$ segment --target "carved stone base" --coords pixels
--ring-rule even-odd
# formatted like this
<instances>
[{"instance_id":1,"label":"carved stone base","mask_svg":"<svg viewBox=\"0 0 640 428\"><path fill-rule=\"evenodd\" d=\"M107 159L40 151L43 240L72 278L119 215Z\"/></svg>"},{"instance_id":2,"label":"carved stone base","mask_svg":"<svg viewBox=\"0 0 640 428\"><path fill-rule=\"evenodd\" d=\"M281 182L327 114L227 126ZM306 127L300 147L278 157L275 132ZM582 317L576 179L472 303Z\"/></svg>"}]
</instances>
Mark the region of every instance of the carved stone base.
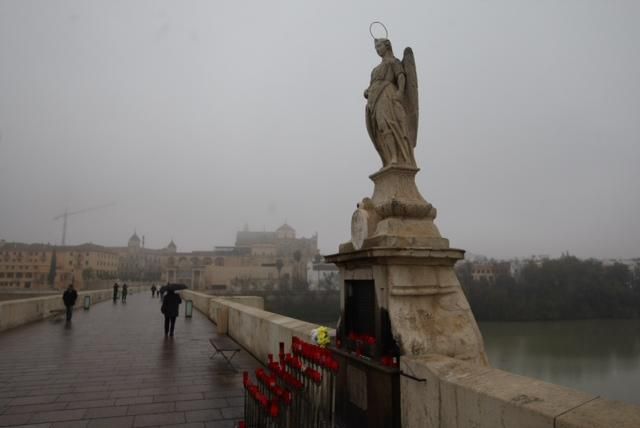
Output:
<instances>
[{"instance_id":1,"label":"carved stone base","mask_svg":"<svg viewBox=\"0 0 640 428\"><path fill-rule=\"evenodd\" d=\"M488 362L482 337L467 301L462 291L453 267L456 261L463 258L464 251L456 249L405 248L374 248L338 253L325 258L339 266L343 281L364 280L374 280L377 306L388 312L393 336L400 349L401 355L416 355L435 353L486 366ZM344 307L344 295L341 301Z\"/></svg>"},{"instance_id":2,"label":"carved stone base","mask_svg":"<svg viewBox=\"0 0 640 428\"><path fill-rule=\"evenodd\" d=\"M345 312L346 289L374 283L377 310L388 315L391 332L403 356L436 353L483 365L488 365L482 337L468 303L462 291L453 267L456 261L463 258L464 251L450 248L448 239L442 237L434 222L437 210L421 196L415 183L417 168L395 165L386 167L370 176L375 185L372 197L363 199L352 218L352 240L340 246L339 253L325 258L338 266L345 284L341 301L343 316L354 316ZM378 326L376 331L381 331L384 327Z\"/></svg>"},{"instance_id":3,"label":"carved stone base","mask_svg":"<svg viewBox=\"0 0 640 428\"><path fill-rule=\"evenodd\" d=\"M415 183L415 176L419 170L418 168L394 165L386 167L371 175L370 178L374 183L374 192L371 199L377 213L380 218L396 217L405 218L429 218L433 220L436 214L432 205L425 200L420 193Z\"/></svg>"},{"instance_id":4,"label":"carved stone base","mask_svg":"<svg viewBox=\"0 0 640 428\"><path fill-rule=\"evenodd\" d=\"M363 248L390 247L402 248L409 247L420 247L442 249L450 247L447 239L443 238L433 221L437 213L435 208L422 197L415 183L415 176L419 169L405 166L388 166L370 176L375 185L372 198L364 198L352 218L352 236L351 245L348 243L341 246L340 251L350 251Z\"/></svg>"},{"instance_id":5,"label":"carved stone base","mask_svg":"<svg viewBox=\"0 0 640 428\"><path fill-rule=\"evenodd\" d=\"M438 249L444 249L449 248L449 240L441 237L438 229L431 219L425 218L419 219L390 217L382 220L378 223L373 235L364 241L363 248L380 247L395 247L399 248L416 247L424 247Z\"/></svg>"},{"instance_id":6,"label":"carved stone base","mask_svg":"<svg viewBox=\"0 0 640 428\"><path fill-rule=\"evenodd\" d=\"M422 197L415 183L416 168L395 165L384 168L370 176L375 185L372 198L363 198L352 218L351 229L351 241L340 246L339 253L325 258L338 266L345 285L343 289L342 310L344 315L345 290L348 283L351 288L372 281L375 287L377 308L388 314L392 333L402 355L440 354L483 365L488 365L481 334L453 269L454 263L464 257L464 251L450 248L448 239L443 238L433 221L436 216L436 209Z\"/></svg>"}]
</instances>

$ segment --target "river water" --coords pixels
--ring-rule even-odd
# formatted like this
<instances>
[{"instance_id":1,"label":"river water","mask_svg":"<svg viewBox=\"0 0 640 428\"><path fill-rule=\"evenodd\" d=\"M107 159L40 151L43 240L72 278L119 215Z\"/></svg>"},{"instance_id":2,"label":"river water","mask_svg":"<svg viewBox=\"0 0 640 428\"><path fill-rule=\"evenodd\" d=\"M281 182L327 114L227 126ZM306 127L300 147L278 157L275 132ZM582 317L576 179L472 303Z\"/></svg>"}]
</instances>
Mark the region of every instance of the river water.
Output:
<instances>
[{"instance_id":1,"label":"river water","mask_svg":"<svg viewBox=\"0 0 640 428\"><path fill-rule=\"evenodd\" d=\"M479 323L485 342L485 346L491 365L496 368L593 393L608 399L618 400L640 404L640 320L582 320L576 321L533 322L483 322Z\"/></svg>"}]
</instances>

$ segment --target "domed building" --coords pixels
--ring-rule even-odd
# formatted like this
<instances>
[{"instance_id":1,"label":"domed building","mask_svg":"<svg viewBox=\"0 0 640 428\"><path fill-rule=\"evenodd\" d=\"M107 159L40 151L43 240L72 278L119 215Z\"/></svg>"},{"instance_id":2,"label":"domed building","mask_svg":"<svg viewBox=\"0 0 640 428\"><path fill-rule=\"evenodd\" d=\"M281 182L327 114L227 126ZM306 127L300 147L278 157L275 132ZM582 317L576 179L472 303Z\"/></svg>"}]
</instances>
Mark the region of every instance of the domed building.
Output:
<instances>
[{"instance_id":1,"label":"domed building","mask_svg":"<svg viewBox=\"0 0 640 428\"><path fill-rule=\"evenodd\" d=\"M133 234L129 239L128 244L128 248L134 250L139 249L141 246L141 241L136 232L135 230Z\"/></svg>"},{"instance_id":2,"label":"domed building","mask_svg":"<svg viewBox=\"0 0 640 428\"><path fill-rule=\"evenodd\" d=\"M117 252L119 257L118 270L119 279L124 281L143 280L147 280L151 281L160 280L162 268L162 259L165 254L169 254L176 251L175 243L171 242L167 248L159 249L150 249L145 247L144 235L140 238L135 230L129 239L126 247L115 247L111 249Z\"/></svg>"},{"instance_id":3,"label":"domed building","mask_svg":"<svg viewBox=\"0 0 640 428\"><path fill-rule=\"evenodd\" d=\"M136 230L130 237L126 247L112 248L119 254L118 273L121 281L148 281L184 283L191 289L242 290L243 286L248 284L256 290L267 289L305 287L307 283L307 264L318 254L317 233L309 238L297 238L295 229L285 222L274 231L250 231L248 225L237 232L235 246L217 247L213 250L203 251L179 252L173 238L165 248L155 249L145 248L145 235L138 235Z\"/></svg>"},{"instance_id":4,"label":"domed building","mask_svg":"<svg viewBox=\"0 0 640 428\"><path fill-rule=\"evenodd\" d=\"M285 223L276 230L276 235L277 239L295 239L296 235L296 233L294 229L285 222Z\"/></svg>"},{"instance_id":5,"label":"domed building","mask_svg":"<svg viewBox=\"0 0 640 428\"><path fill-rule=\"evenodd\" d=\"M296 231L289 225L286 222L274 231L276 232L268 231L249 231L247 225L243 231L237 231L235 248L254 248L257 246L273 246L278 257L289 258L298 253L298 258L301 256L306 259L311 259L318 253L317 240L317 233L310 238L296 238Z\"/></svg>"},{"instance_id":6,"label":"domed building","mask_svg":"<svg viewBox=\"0 0 640 428\"><path fill-rule=\"evenodd\" d=\"M317 233L310 238L297 238L295 229L285 222L274 231L250 231L247 224L242 230L237 232L235 245L228 247L216 247L216 255L213 265L207 266L205 273L205 281L208 287L218 290L231 290L243 292L273 289L280 289L303 288L307 286L307 275L306 264L318 254L317 239Z\"/></svg>"}]
</instances>

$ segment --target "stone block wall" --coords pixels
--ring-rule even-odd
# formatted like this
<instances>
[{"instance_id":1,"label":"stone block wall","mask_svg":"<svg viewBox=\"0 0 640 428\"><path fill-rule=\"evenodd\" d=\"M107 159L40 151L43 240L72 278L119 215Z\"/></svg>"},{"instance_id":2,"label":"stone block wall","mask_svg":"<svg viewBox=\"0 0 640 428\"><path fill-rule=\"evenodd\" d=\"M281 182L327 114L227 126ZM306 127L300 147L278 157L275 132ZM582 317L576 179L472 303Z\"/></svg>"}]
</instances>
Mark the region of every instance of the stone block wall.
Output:
<instances>
[{"instance_id":1,"label":"stone block wall","mask_svg":"<svg viewBox=\"0 0 640 428\"><path fill-rule=\"evenodd\" d=\"M284 342L287 350L289 349L292 337L297 336L306 341L311 341L311 331L319 326L317 325L255 308L251 308L236 302L229 302L227 306L229 311L228 328L228 335L250 352L259 360L265 363L268 359L268 354L278 355L280 342Z\"/></svg>"},{"instance_id":2,"label":"stone block wall","mask_svg":"<svg viewBox=\"0 0 640 428\"><path fill-rule=\"evenodd\" d=\"M269 312L263 310L264 302L262 297L250 296L217 297L186 290L181 293L184 299L190 299L194 301L194 306L217 324L227 323L227 334L260 361L267 362L269 352L277 356L279 342L284 342L288 350L293 335L307 341L311 340L311 330L316 329L318 325ZM218 318L223 314L228 318L224 320ZM329 333L335 335L334 330Z\"/></svg>"},{"instance_id":3,"label":"stone block wall","mask_svg":"<svg viewBox=\"0 0 640 428\"><path fill-rule=\"evenodd\" d=\"M640 427L640 406L606 400L594 395L487 367L483 367L438 355L401 357L401 370L406 375L401 377L402 426L414 428L540 428L544 427L557 428L625 428Z\"/></svg>"}]
</instances>

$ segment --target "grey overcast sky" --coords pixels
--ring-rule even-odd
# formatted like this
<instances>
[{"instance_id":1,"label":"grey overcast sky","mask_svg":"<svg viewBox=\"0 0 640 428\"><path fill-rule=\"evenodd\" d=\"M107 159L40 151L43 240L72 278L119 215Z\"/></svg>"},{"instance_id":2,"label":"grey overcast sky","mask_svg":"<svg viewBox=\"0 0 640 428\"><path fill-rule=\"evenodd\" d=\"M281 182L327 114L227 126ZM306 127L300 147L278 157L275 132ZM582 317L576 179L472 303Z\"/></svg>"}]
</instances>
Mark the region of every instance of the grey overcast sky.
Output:
<instances>
[{"instance_id":1,"label":"grey overcast sky","mask_svg":"<svg viewBox=\"0 0 640 428\"><path fill-rule=\"evenodd\" d=\"M68 242L124 245L135 228L150 248L164 247L172 237L182 252L234 244L235 234L246 223L254 230L273 230L286 220L304 237L318 231L321 250L329 254L350 237L350 217L358 201L374 189L369 177L381 164L365 130L363 91L378 60L368 29L370 21L381 20L388 26L396 57L409 45L415 52L420 87L421 119L416 157L421 170L416 180L423 195L438 208L437 225L454 247L499 258L568 251L581 257L640 257L640 0L298 1L118 1L0 0L0 238L10 241L59 243L62 224L52 218L61 212L114 202L114 206L69 218Z\"/></svg>"}]
</instances>

